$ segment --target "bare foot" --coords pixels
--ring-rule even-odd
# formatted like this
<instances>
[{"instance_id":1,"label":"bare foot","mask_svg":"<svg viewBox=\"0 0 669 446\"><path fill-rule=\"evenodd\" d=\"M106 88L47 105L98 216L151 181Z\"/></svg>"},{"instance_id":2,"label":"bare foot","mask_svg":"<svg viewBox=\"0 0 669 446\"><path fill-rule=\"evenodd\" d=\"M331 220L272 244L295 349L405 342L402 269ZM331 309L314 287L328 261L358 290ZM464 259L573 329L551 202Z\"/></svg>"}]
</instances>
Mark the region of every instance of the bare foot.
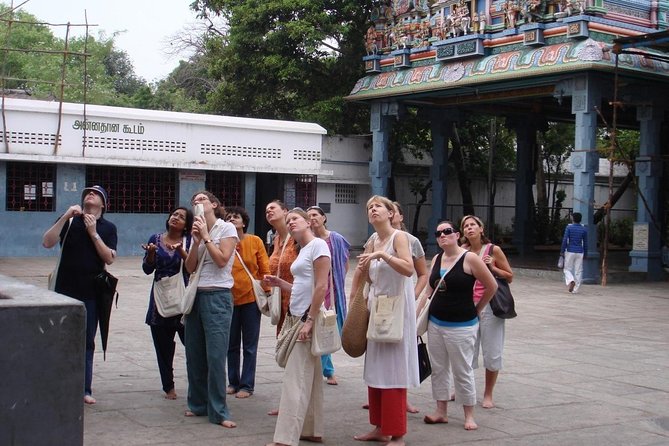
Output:
<instances>
[{"instance_id":1,"label":"bare foot","mask_svg":"<svg viewBox=\"0 0 669 446\"><path fill-rule=\"evenodd\" d=\"M464 429L469 431L478 429L478 426L473 419L465 419L464 428Z\"/></svg>"},{"instance_id":2,"label":"bare foot","mask_svg":"<svg viewBox=\"0 0 669 446\"><path fill-rule=\"evenodd\" d=\"M327 378L326 383L329 385L338 385L338 383L336 378L333 374L333 376Z\"/></svg>"},{"instance_id":3,"label":"bare foot","mask_svg":"<svg viewBox=\"0 0 669 446\"><path fill-rule=\"evenodd\" d=\"M403 439L403 435L402 437L392 437L390 441L390 442L387 443L386 446L405 446L405 443Z\"/></svg>"},{"instance_id":4,"label":"bare foot","mask_svg":"<svg viewBox=\"0 0 669 446\"><path fill-rule=\"evenodd\" d=\"M236 393L237 391L234 387L230 386L228 386L226 390L226 394L231 395Z\"/></svg>"},{"instance_id":5,"label":"bare foot","mask_svg":"<svg viewBox=\"0 0 669 446\"><path fill-rule=\"evenodd\" d=\"M188 409L186 411L185 409L184 416L187 417L195 417L196 415L195 413Z\"/></svg>"},{"instance_id":6,"label":"bare foot","mask_svg":"<svg viewBox=\"0 0 669 446\"><path fill-rule=\"evenodd\" d=\"M244 390L241 390L235 394L236 398L244 399L248 398L253 394L249 392Z\"/></svg>"},{"instance_id":7,"label":"bare foot","mask_svg":"<svg viewBox=\"0 0 669 446\"><path fill-rule=\"evenodd\" d=\"M175 400L177 399L177 395L175 389L173 388L167 392L166 393L164 398L170 400Z\"/></svg>"},{"instance_id":8,"label":"bare foot","mask_svg":"<svg viewBox=\"0 0 669 446\"><path fill-rule=\"evenodd\" d=\"M96 404L96 399L94 398L90 395L85 395L83 399L84 403L90 405Z\"/></svg>"},{"instance_id":9,"label":"bare foot","mask_svg":"<svg viewBox=\"0 0 669 446\"><path fill-rule=\"evenodd\" d=\"M266 445L267 446L290 446L282 443L280 443L273 442Z\"/></svg>"},{"instance_id":10,"label":"bare foot","mask_svg":"<svg viewBox=\"0 0 669 446\"><path fill-rule=\"evenodd\" d=\"M303 441L317 443L322 443L323 441L322 437L320 436L300 436L300 441Z\"/></svg>"},{"instance_id":11,"label":"bare foot","mask_svg":"<svg viewBox=\"0 0 669 446\"><path fill-rule=\"evenodd\" d=\"M448 421L447 417L439 414L434 414L432 415L426 415L423 420L425 424L444 424L448 423Z\"/></svg>"},{"instance_id":12,"label":"bare foot","mask_svg":"<svg viewBox=\"0 0 669 446\"><path fill-rule=\"evenodd\" d=\"M414 406L408 402L407 403L407 409L406 409L408 413L418 413L421 411L415 406Z\"/></svg>"},{"instance_id":13,"label":"bare foot","mask_svg":"<svg viewBox=\"0 0 669 446\"><path fill-rule=\"evenodd\" d=\"M487 398L487 397L483 399L482 403L482 407L486 409L490 409L495 407L495 405L492 399L493 398Z\"/></svg>"},{"instance_id":14,"label":"bare foot","mask_svg":"<svg viewBox=\"0 0 669 446\"><path fill-rule=\"evenodd\" d=\"M226 428L236 428L237 426L238 425L234 422L230 420L225 420L221 422L220 425Z\"/></svg>"},{"instance_id":15,"label":"bare foot","mask_svg":"<svg viewBox=\"0 0 669 446\"><path fill-rule=\"evenodd\" d=\"M391 436L386 435L382 435L380 428L375 428L375 429L363 435L354 436L354 439L360 441L371 441L388 442L391 440Z\"/></svg>"},{"instance_id":16,"label":"bare foot","mask_svg":"<svg viewBox=\"0 0 669 446\"><path fill-rule=\"evenodd\" d=\"M279 413L279 409L270 409L272 410L268 411L267 415L273 416L277 416Z\"/></svg>"},{"instance_id":17,"label":"bare foot","mask_svg":"<svg viewBox=\"0 0 669 446\"><path fill-rule=\"evenodd\" d=\"M367 403L365 404L363 404L362 409L368 410L369 408L369 404Z\"/></svg>"}]
</instances>

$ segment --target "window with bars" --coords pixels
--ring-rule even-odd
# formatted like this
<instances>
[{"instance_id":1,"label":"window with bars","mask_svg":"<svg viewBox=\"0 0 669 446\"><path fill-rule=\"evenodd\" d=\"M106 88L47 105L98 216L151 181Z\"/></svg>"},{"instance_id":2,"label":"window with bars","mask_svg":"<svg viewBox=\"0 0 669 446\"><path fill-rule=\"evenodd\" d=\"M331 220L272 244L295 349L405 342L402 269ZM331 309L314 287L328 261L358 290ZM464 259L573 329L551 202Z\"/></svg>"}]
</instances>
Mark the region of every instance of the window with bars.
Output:
<instances>
[{"instance_id":1,"label":"window with bars","mask_svg":"<svg viewBox=\"0 0 669 446\"><path fill-rule=\"evenodd\" d=\"M206 171L205 189L214 194L224 206L243 206L243 196L244 192L243 185L243 174L231 172L217 171Z\"/></svg>"},{"instance_id":2,"label":"window with bars","mask_svg":"<svg viewBox=\"0 0 669 446\"><path fill-rule=\"evenodd\" d=\"M99 166L89 166L86 170L86 185L100 185L107 190L109 197L109 203L108 212L121 213L169 213L177 204L177 171L173 169L143 168Z\"/></svg>"},{"instance_id":3,"label":"window with bars","mask_svg":"<svg viewBox=\"0 0 669 446\"><path fill-rule=\"evenodd\" d=\"M21 162L7 162L6 189L6 211L15 211L50 212L55 210L54 190L54 186L56 178L56 164Z\"/></svg>"},{"instance_id":4,"label":"window with bars","mask_svg":"<svg viewBox=\"0 0 669 446\"><path fill-rule=\"evenodd\" d=\"M317 185L316 176L312 175L297 175L295 183L295 206L305 209L316 203L316 191Z\"/></svg>"},{"instance_id":5,"label":"window with bars","mask_svg":"<svg viewBox=\"0 0 669 446\"><path fill-rule=\"evenodd\" d=\"M344 204L357 204L357 185L353 184L335 184L335 203Z\"/></svg>"}]
</instances>

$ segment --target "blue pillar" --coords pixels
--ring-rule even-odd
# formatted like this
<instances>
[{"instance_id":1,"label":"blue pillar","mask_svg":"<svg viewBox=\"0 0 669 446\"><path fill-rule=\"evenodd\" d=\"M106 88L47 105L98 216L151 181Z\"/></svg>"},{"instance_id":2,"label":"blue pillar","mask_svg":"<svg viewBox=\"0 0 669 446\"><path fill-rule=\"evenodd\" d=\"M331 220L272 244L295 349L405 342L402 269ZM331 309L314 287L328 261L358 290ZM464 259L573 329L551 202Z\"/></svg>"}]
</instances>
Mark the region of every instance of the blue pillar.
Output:
<instances>
[{"instance_id":1,"label":"blue pillar","mask_svg":"<svg viewBox=\"0 0 669 446\"><path fill-rule=\"evenodd\" d=\"M389 150L389 143L393 122L398 114L398 104L394 102L378 102L371 105L371 112L370 125L372 133L372 159L370 163L369 171L371 180L371 190L373 195L377 195L388 196L388 180L391 174L391 165L388 154Z\"/></svg>"},{"instance_id":2,"label":"blue pillar","mask_svg":"<svg viewBox=\"0 0 669 446\"><path fill-rule=\"evenodd\" d=\"M56 201L56 211L57 217L61 215L71 206L77 204L81 204L81 194L84 188L88 186L85 182L86 180L86 166L73 164L57 164L56 182L54 184L54 190Z\"/></svg>"},{"instance_id":3,"label":"blue pillar","mask_svg":"<svg viewBox=\"0 0 669 446\"><path fill-rule=\"evenodd\" d=\"M178 204L186 207L190 206L190 201L193 195L197 192L206 188L206 171L194 170L179 170L179 181Z\"/></svg>"},{"instance_id":4,"label":"blue pillar","mask_svg":"<svg viewBox=\"0 0 669 446\"><path fill-rule=\"evenodd\" d=\"M635 162L635 173L638 178L638 193L637 214L634 226L634 235L633 248L630 255L632 261L629 270L639 272L647 272L649 280L658 280L664 277L661 258L661 244L660 233L656 224L662 224L659 212L660 206L660 193L662 170L662 164L660 150L660 141L661 127L664 110L659 107L650 105L645 105L637 107L637 118L640 122L640 141L639 154ZM646 205L641 197L641 193L645 197Z\"/></svg>"},{"instance_id":5,"label":"blue pillar","mask_svg":"<svg viewBox=\"0 0 669 446\"><path fill-rule=\"evenodd\" d=\"M534 239L533 230L533 185L535 181L534 160L536 148L536 124L533 119L509 123L515 129L517 140L515 207L515 217L514 222L513 245L520 255L524 256L532 251Z\"/></svg>"},{"instance_id":6,"label":"blue pillar","mask_svg":"<svg viewBox=\"0 0 669 446\"><path fill-rule=\"evenodd\" d=\"M426 252L429 257L439 252L434 232L440 220L447 218L447 178L448 156L448 142L452 129L452 122L444 118L445 115L450 114L442 110L432 112L431 117L432 155L433 161L430 170L430 176L432 183L432 205L427 234L427 246Z\"/></svg>"},{"instance_id":7,"label":"blue pillar","mask_svg":"<svg viewBox=\"0 0 669 446\"><path fill-rule=\"evenodd\" d=\"M250 218L247 232L251 234L255 233L255 224L256 204L257 174L254 172L247 172L244 176L244 206Z\"/></svg>"},{"instance_id":8,"label":"blue pillar","mask_svg":"<svg viewBox=\"0 0 669 446\"><path fill-rule=\"evenodd\" d=\"M583 76L575 79L572 101L572 112L575 116L575 139L574 150L571 156L571 167L574 175L573 190L573 211L582 213L582 223L588 230L588 255L583 264L583 283L598 283L600 278L600 257L597 245L597 228L594 224L594 198L595 176L599 168L599 155L596 148L597 114L593 108L600 105L601 97L595 79L588 76Z\"/></svg>"}]
</instances>

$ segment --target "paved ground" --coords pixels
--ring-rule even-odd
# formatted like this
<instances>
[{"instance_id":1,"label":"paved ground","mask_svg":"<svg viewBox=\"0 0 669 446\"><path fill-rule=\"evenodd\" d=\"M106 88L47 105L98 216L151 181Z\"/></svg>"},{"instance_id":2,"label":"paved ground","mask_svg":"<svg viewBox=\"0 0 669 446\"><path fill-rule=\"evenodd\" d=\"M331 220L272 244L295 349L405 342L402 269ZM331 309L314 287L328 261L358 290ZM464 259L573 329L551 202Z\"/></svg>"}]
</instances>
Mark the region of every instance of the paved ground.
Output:
<instances>
[{"instance_id":1,"label":"paved ground","mask_svg":"<svg viewBox=\"0 0 669 446\"><path fill-rule=\"evenodd\" d=\"M517 303L518 318L508 322L504 369L499 380L496 395L497 409L475 408L479 430L467 433L463 428L462 408L451 404L449 425L424 425L422 418L433 406L429 379L409 393L410 401L421 409L421 414L409 415L407 444L424 446L457 444L482 445L669 445L669 288L666 282L582 286L580 295L568 295L556 272L519 270L512 287ZM112 315L110 342L106 363L97 353L93 386L98 403L85 408L85 444L98 446L141 445L262 445L271 441L276 418L265 415L268 410L278 406L282 373L273 360L274 332L267 319L263 319L255 395L248 400L229 399L231 414L240 427L230 430L211 425L203 418L184 418L186 384L183 346L179 345L175 362L179 399L171 402L163 398L149 330L144 322L150 278L141 273L140 258L120 258L110 269L121 278L119 308ZM359 445L351 436L369 429L367 412L361 409L367 393L361 377L363 362L339 352L333 356L340 385L325 387L327 445ZM46 272L52 268L56 259L31 259L0 258L0 272L43 287L46 283ZM482 392L482 373L477 370L477 388Z\"/></svg>"}]
</instances>

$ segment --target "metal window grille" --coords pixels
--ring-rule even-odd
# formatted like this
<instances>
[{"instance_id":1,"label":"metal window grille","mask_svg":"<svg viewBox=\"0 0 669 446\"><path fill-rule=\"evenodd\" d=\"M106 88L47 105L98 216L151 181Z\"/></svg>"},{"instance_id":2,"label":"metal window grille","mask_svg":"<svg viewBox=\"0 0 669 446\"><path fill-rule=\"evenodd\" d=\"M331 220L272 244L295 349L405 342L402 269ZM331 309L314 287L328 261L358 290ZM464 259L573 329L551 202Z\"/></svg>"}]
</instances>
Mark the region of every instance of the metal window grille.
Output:
<instances>
[{"instance_id":1,"label":"metal window grille","mask_svg":"<svg viewBox=\"0 0 669 446\"><path fill-rule=\"evenodd\" d=\"M344 204L357 204L357 185L353 184L335 184L335 203Z\"/></svg>"},{"instance_id":2,"label":"metal window grille","mask_svg":"<svg viewBox=\"0 0 669 446\"><path fill-rule=\"evenodd\" d=\"M224 206L243 206L243 174L237 173L217 171L207 171L206 176L205 185L206 189L214 194Z\"/></svg>"},{"instance_id":3,"label":"metal window grille","mask_svg":"<svg viewBox=\"0 0 669 446\"><path fill-rule=\"evenodd\" d=\"M316 176L312 175L297 175L295 183L295 205L304 209L316 203L316 195L317 183Z\"/></svg>"},{"instance_id":4,"label":"metal window grille","mask_svg":"<svg viewBox=\"0 0 669 446\"><path fill-rule=\"evenodd\" d=\"M54 185L56 177L56 164L21 162L7 162L6 189L6 211L15 211L50 212L55 210L54 195Z\"/></svg>"},{"instance_id":5,"label":"metal window grille","mask_svg":"<svg viewBox=\"0 0 669 446\"><path fill-rule=\"evenodd\" d=\"M86 185L101 185L107 190L109 197L109 203L108 212L123 213L169 213L177 204L177 173L175 169L142 168L97 166L89 166L86 170Z\"/></svg>"}]
</instances>

